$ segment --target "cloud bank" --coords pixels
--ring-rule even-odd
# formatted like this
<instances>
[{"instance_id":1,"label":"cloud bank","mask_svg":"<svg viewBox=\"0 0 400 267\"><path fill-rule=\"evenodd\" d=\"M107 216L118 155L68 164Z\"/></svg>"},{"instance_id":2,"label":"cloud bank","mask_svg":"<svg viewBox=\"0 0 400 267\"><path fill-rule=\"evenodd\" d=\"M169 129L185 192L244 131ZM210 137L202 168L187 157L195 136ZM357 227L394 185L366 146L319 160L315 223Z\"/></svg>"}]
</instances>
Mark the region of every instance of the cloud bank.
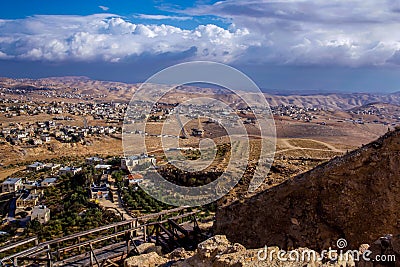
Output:
<instances>
[{"instance_id":1,"label":"cloud bank","mask_svg":"<svg viewBox=\"0 0 400 267\"><path fill-rule=\"evenodd\" d=\"M111 62L116 62L143 55L159 55L169 53L179 53L189 50L194 51L191 57L195 59L214 60L224 62L231 62L243 53L246 49L254 44L254 40L246 29L232 29L228 30L211 24L198 26L192 30L187 30L163 24L157 25L134 24L121 17L110 14L98 14L87 16L35 16L23 19L13 20L0 20L0 58L10 58L28 60L39 60L54 61L73 60L82 61L101 60Z\"/></svg>"},{"instance_id":2,"label":"cloud bank","mask_svg":"<svg viewBox=\"0 0 400 267\"><path fill-rule=\"evenodd\" d=\"M400 2L396 0L385 0L379 1L369 0L256 0L243 1L239 0L226 0L210 5L202 5L182 11L190 15L214 15L230 21L237 27L244 27L250 30L250 34L257 35L259 41L262 45L246 54L245 60L255 62L266 62L284 65L332 65L356 67L361 66L378 66L399 64L400 44Z\"/></svg>"},{"instance_id":3,"label":"cloud bank","mask_svg":"<svg viewBox=\"0 0 400 267\"><path fill-rule=\"evenodd\" d=\"M271 64L287 66L345 66L349 67L372 66L392 66L400 64L400 5L398 0L282 0L278 1L270 0L226 0L210 5L200 5L184 10L173 10L172 16L139 14L136 18L162 21L166 23L170 20L181 22L194 19L198 16L213 16L228 23L228 29L211 24L201 25L191 29L163 24L136 24L118 15L108 14L98 14L87 16L35 16L22 19L8 20L0 20L0 59L11 60L48 61L52 62L67 61L92 61L121 62L144 57L162 57L166 55L182 55L184 60L211 60L234 64Z\"/></svg>"}]
</instances>

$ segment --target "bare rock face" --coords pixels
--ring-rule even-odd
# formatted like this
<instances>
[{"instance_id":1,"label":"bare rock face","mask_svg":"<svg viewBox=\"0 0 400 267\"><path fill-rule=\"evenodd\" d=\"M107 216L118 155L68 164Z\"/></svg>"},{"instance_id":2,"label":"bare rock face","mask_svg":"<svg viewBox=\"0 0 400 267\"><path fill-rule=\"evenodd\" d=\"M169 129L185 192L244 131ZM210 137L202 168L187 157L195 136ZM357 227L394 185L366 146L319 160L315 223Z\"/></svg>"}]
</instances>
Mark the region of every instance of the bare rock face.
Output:
<instances>
[{"instance_id":1,"label":"bare rock face","mask_svg":"<svg viewBox=\"0 0 400 267\"><path fill-rule=\"evenodd\" d=\"M183 267L187 267L191 266L202 267L216 266L214 263L221 255L233 253L246 250L246 248L239 244L233 244L227 240L225 236L219 236L217 235L199 244L195 254L191 257L184 261L178 262L172 266Z\"/></svg>"},{"instance_id":2,"label":"bare rock face","mask_svg":"<svg viewBox=\"0 0 400 267\"><path fill-rule=\"evenodd\" d=\"M312 250L305 248L299 248L286 253L282 256L278 256L281 251L278 247L266 247L258 249L247 249L240 244L231 242L224 236L217 235L199 244L197 250L193 252L186 251L181 247L162 257L156 253L152 252L129 258L125 261L125 267L171 267L264 267L315 267L319 266L326 267L355 267L355 262L353 258L353 254L346 256L340 257L333 255L332 258L324 257ZM300 256L293 258L289 257L292 253ZM302 257L299 255L315 255L310 257Z\"/></svg>"},{"instance_id":3,"label":"bare rock face","mask_svg":"<svg viewBox=\"0 0 400 267\"><path fill-rule=\"evenodd\" d=\"M127 267L153 267L162 266L169 261L167 259L159 255L155 252L151 252L147 254L142 254L138 256L134 256L129 258L124 262L124 266Z\"/></svg>"},{"instance_id":4,"label":"bare rock face","mask_svg":"<svg viewBox=\"0 0 400 267\"><path fill-rule=\"evenodd\" d=\"M151 252L155 252L159 255L162 255L162 248L159 246L157 246L153 243L144 243L142 244L141 244L137 247L140 254L147 254Z\"/></svg>"},{"instance_id":5,"label":"bare rock face","mask_svg":"<svg viewBox=\"0 0 400 267\"><path fill-rule=\"evenodd\" d=\"M183 248L176 248L175 250L170 253L164 256L167 258L172 262L176 262L184 260L194 255L194 252L192 251L187 251Z\"/></svg>"},{"instance_id":6,"label":"bare rock face","mask_svg":"<svg viewBox=\"0 0 400 267\"><path fill-rule=\"evenodd\" d=\"M298 260L290 260L286 261L278 258L278 253L279 249L275 247L248 250L240 244L229 242L226 237L217 235L201 243L193 256L185 260L174 263L172 266L177 267L271 267L275 266L296 267L304 267L302 266L313 267L321 266L328 267L354 267L355 265L354 261L351 257L329 261L329 259L320 260L320 255L314 251L316 258L304 258L299 257ZM305 250L312 251L305 248L300 248L293 251L299 255Z\"/></svg>"},{"instance_id":7,"label":"bare rock face","mask_svg":"<svg viewBox=\"0 0 400 267\"><path fill-rule=\"evenodd\" d=\"M300 247L308 247L319 251L330 247L334 248L339 238L344 238L348 241L347 248L358 249L360 244L373 242L383 233L400 233L400 130L396 130L361 148L343 156L336 158L269 190L260 193L250 198L217 209L215 229L217 234L224 234L233 242L241 243L248 248L256 248L276 245L284 249Z\"/></svg>"}]
</instances>

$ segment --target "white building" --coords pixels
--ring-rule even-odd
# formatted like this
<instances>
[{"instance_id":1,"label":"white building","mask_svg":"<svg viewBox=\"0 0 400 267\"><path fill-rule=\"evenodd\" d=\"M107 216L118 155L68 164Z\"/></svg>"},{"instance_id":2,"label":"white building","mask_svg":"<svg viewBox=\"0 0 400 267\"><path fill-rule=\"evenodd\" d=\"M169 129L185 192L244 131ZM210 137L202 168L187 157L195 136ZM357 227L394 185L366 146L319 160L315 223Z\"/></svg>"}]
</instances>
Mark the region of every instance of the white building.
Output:
<instances>
[{"instance_id":1,"label":"white building","mask_svg":"<svg viewBox=\"0 0 400 267\"><path fill-rule=\"evenodd\" d=\"M98 170L104 170L102 171L106 170L110 170L110 169L112 166L113 165L99 164L95 166L95 169Z\"/></svg>"},{"instance_id":2,"label":"white building","mask_svg":"<svg viewBox=\"0 0 400 267\"><path fill-rule=\"evenodd\" d=\"M47 143L51 141L51 137L47 134L42 134L40 137L42 141Z\"/></svg>"},{"instance_id":3,"label":"white building","mask_svg":"<svg viewBox=\"0 0 400 267\"><path fill-rule=\"evenodd\" d=\"M48 170L54 171L62 166L60 164L52 163L48 163L44 165L44 168Z\"/></svg>"},{"instance_id":4,"label":"white building","mask_svg":"<svg viewBox=\"0 0 400 267\"><path fill-rule=\"evenodd\" d=\"M42 224L43 224L47 223L50 219L50 209L43 205L38 205L40 206L35 206L32 211L31 218L31 220L35 220L36 219Z\"/></svg>"},{"instance_id":5,"label":"white building","mask_svg":"<svg viewBox=\"0 0 400 267\"><path fill-rule=\"evenodd\" d=\"M45 165L43 163L39 162L34 162L34 163L27 166L27 170L32 171L37 171L43 169Z\"/></svg>"},{"instance_id":6,"label":"white building","mask_svg":"<svg viewBox=\"0 0 400 267\"><path fill-rule=\"evenodd\" d=\"M71 167L67 166L59 169L59 173L60 177L62 175L67 175L69 174L74 175L78 173L83 169L79 167Z\"/></svg>"},{"instance_id":7,"label":"white building","mask_svg":"<svg viewBox=\"0 0 400 267\"><path fill-rule=\"evenodd\" d=\"M52 178L45 178L41 183L41 185L42 187L46 187L53 186L57 180L58 179L54 177Z\"/></svg>"},{"instance_id":8,"label":"white building","mask_svg":"<svg viewBox=\"0 0 400 267\"><path fill-rule=\"evenodd\" d=\"M86 158L86 161L85 159L86 164L90 165L95 164L101 164L103 163L103 159L98 157L88 157L90 158Z\"/></svg>"},{"instance_id":9,"label":"white building","mask_svg":"<svg viewBox=\"0 0 400 267\"><path fill-rule=\"evenodd\" d=\"M22 179L20 178L7 178L2 184L2 191L3 193L8 192L10 193L15 192L22 188L23 186Z\"/></svg>"},{"instance_id":10,"label":"white building","mask_svg":"<svg viewBox=\"0 0 400 267\"><path fill-rule=\"evenodd\" d=\"M142 166L145 168L156 164L156 159L153 157L149 156L145 154L142 154L142 155L126 157L126 158L121 159L121 169L128 170L130 171L136 168L140 168Z\"/></svg>"}]
</instances>

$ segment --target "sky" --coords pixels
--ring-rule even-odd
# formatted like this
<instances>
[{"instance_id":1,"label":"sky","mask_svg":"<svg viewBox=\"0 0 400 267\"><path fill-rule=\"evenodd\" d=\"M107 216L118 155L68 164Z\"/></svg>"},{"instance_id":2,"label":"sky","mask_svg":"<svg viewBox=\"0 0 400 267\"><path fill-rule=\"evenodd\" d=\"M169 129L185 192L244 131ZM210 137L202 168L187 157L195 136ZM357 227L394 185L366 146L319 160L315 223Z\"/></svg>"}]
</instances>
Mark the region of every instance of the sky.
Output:
<instances>
[{"instance_id":1,"label":"sky","mask_svg":"<svg viewBox=\"0 0 400 267\"><path fill-rule=\"evenodd\" d=\"M142 82L158 71L174 64L196 60L207 60L224 63L239 69L253 79L260 88L277 92L375 92L386 93L400 91L400 0L236 0L215 1L201 0L197 1L137 0L73 0L65 1L43 0L15 0L3 2L0 11L0 76L37 78L56 76L87 76L94 79L130 82Z\"/></svg>"}]
</instances>

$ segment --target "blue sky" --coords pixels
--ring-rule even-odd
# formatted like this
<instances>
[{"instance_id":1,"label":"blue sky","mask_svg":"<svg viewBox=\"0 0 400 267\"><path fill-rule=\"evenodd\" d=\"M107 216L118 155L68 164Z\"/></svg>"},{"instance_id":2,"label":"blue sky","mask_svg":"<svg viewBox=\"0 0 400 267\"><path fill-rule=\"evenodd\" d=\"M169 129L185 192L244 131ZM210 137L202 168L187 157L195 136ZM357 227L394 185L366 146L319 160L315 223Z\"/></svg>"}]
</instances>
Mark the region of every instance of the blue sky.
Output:
<instances>
[{"instance_id":1,"label":"blue sky","mask_svg":"<svg viewBox=\"0 0 400 267\"><path fill-rule=\"evenodd\" d=\"M186 1L157 1L147 0L143 1L109 0L91 0L87 1L77 0L63 1L63 2L51 0L15 0L3 3L0 12L0 19L15 19L24 18L35 15L79 15L83 16L101 13L116 14L123 17L128 20L140 23L152 24L165 23L182 27L189 29L194 28L200 24L212 23L222 26L227 26L228 24L214 16L206 16L186 17L179 14L173 10L181 10L195 6L196 2ZM150 16L154 15L159 16L182 17L182 20L170 19L156 19L146 18L146 15ZM203 3L211 4L218 1L203 1Z\"/></svg>"},{"instance_id":2,"label":"blue sky","mask_svg":"<svg viewBox=\"0 0 400 267\"><path fill-rule=\"evenodd\" d=\"M0 11L0 76L37 78L50 76L83 75L95 79L140 82L163 68L177 63L195 60L210 60L229 64L246 73L262 88L276 91L356 91L387 92L400 91L400 2L396 0L270 0L178 1L90 0L84 1L16 0L3 2Z\"/></svg>"}]
</instances>

